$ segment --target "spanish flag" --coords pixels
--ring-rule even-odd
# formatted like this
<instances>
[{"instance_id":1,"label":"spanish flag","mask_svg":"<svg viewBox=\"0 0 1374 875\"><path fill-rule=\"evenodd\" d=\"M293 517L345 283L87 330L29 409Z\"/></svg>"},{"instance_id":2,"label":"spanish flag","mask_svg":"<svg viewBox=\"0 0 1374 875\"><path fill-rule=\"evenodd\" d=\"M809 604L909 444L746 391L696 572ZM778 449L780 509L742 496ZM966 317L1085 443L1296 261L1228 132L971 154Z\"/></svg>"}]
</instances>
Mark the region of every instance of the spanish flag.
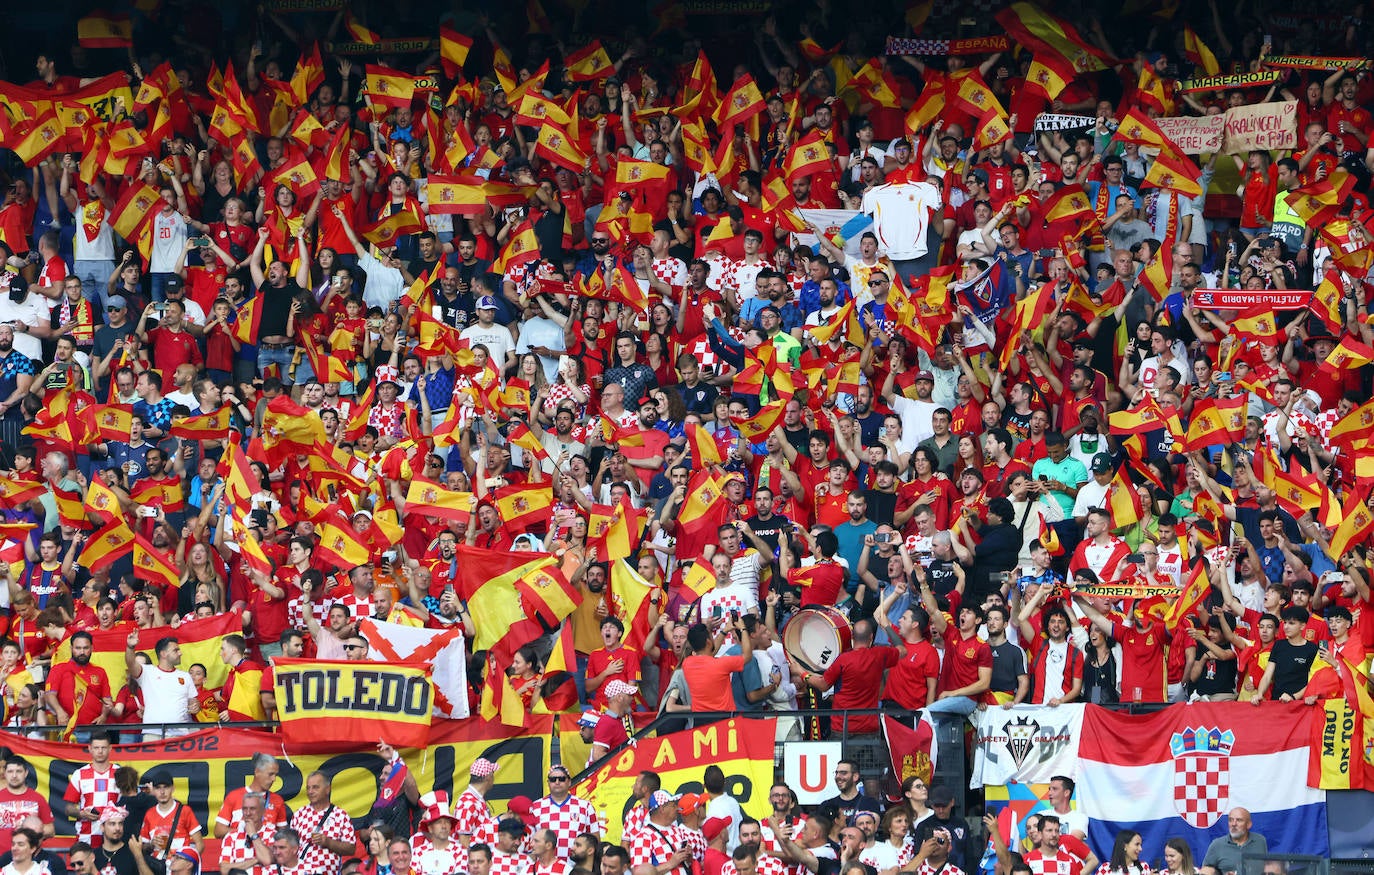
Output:
<instances>
[{"instance_id":1,"label":"spanish flag","mask_svg":"<svg viewBox=\"0 0 1374 875\"><path fill-rule=\"evenodd\" d=\"M102 440L127 442L130 438L132 423L132 407L128 405L96 405L94 409L94 415L97 434Z\"/></svg>"},{"instance_id":2,"label":"spanish flag","mask_svg":"<svg viewBox=\"0 0 1374 875\"><path fill-rule=\"evenodd\" d=\"M531 610L550 627L555 626L571 614L582 601L581 591L570 583L557 564L541 564L527 569L514 584L526 614Z\"/></svg>"},{"instance_id":3,"label":"spanish flag","mask_svg":"<svg viewBox=\"0 0 1374 875\"><path fill-rule=\"evenodd\" d=\"M550 122L565 127L569 124L570 117L559 104L542 96L542 94L535 92L527 92L520 100L515 109L515 123L536 127Z\"/></svg>"},{"instance_id":4,"label":"spanish flag","mask_svg":"<svg viewBox=\"0 0 1374 875\"><path fill-rule=\"evenodd\" d=\"M327 444L327 439L318 414L292 402L285 394L270 401L263 416L262 426L263 446L270 458L275 454L271 451L278 450L278 455L299 454L308 454L316 444Z\"/></svg>"},{"instance_id":5,"label":"spanish flag","mask_svg":"<svg viewBox=\"0 0 1374 875\"><path fill-rule=\"evenodd\" d=\"M122 516L120 500L115 492L103 482L99 477L89 479L87 492L83 501L83 506L87 516L97 518L102 525L113 522L117 517Z\"/></svg>"},{"instance_id":6,"label":"spanish flag","mask_svg":"<svg viewBox=\"0 0 1374 875\"><path fill-rule=\"evenodd\" d=\"M349 159L349 142L350 128L342 125L332 136L325 150L325 156L319 177L324 179L345 182L351 178L351 163Z\"/></svg>"},{"instance_id":7,"label":"spanish flag","mask_svg":"<svg viewBox=\"0 0 1374 875\"><path fill-rule=\"evenodd\" d=\"M405 512L465 523L470 517L474 509L473 494L469 492L458 492L449 490L436 483L417 477L411 481L405 500Z\"/></svg>"},{"instance_id":8,"label":"spanish flag","mask_svg":"<svg viewBox=\"0 0 1374 875\"><path fill-rule=\"evenodd\" d=\"M180 574L176 567L174 558L171 553L158 550L149 540L135 533L133 551L133 563L137 579L159 583L165 588L177 588L180 584Z\"/></svg>"},{"instance_id":9,"label":"spanish flag","mask_svg":"<svg viewBox=\"0 0 1374 875\"><path fill-rule=\"evenodd\" d=\"M699 598L712 591L716 585L715 575L709 561L699 558L687 566L682 576L682 586Z\"/></svg>"},{"instance_id":10,"label":"spanish flag","mask_svg":"<svg viewBox=\"0 0 1374 875\"><path fill-rule=\"evenodd\" d=\"M430 212L436 214L478 215L485 211L487 202L484 186L485 180L477 176L432 174L427 179L427 198Z\"/></svg>"},{"instance_id":11,"label":"spanish flag","mask_svg":"<svg viewBox=\"0 0 1374 875\"><path fill-rule=\"evenodd\" d=\"M508 726L524 726L527 718L523 700L515 689L497 652L493 650L488 652L486 659L486 675L481 695L480 714L484 721L497 721Z\"/></svg>"},{"instance_id":12,"label":"spanish flag","mask_svg":"<svg viewBox=\"0 0 1374 875\"><path fill-rule=\"evenodd\" d=\"M1309 303L1309 309L1314 313L1333 331L1341 331L1344 325L1344 289L1339 271L1328 269L1315 290L1312 299Z\"/></svg>"},{"instance_id":13,"label":"spanish flag","mask_svg":"<svg viewBox=\"0 0 1374 875\"><path fill-rule=\"evenodd\" d=\"M32 501L40 497L46 490L45 483L37 480L11 479L0 475L0 505L12 508L23 502Z\"/></svg>"},{"instance_id":14,"label":"spanish flag","mask_svg":"<svg viewBox=\"0 0 1374 875\"><path fill-rule=\"evenodd\" d=\"M644 578L625 560L612 562L607 590L607 603L613 605L613 615L623 623L626 629L624 640L626 647L642 652L651 629L648 620L650 610L660 590Z\"/></svg>"},{"instance_id":15,"label":"spanish flag","mask_svg":"<svg viewBox=\"0 0 1374 875\"><path fill-rule=\"evenodd\" d=\"M353 530L350 523L337 524L333 522L324 522L316 525L315 531L319 538L317 548L332 565L344 569L350 569L368 564L371 557L369 549Z\"/></svg>"},{"instance_id":16,"label":"spanish flag","mask_svg":"<svg viewBox=\"0 0 1374 875\"><path fill-rule=\"evenodd\" d=\"M345 9L344 26L355 40L370 45L377 45L380 41L380 36L360 23L350 10Z\"/></svg>"},{"instance_id":17,"label":"spanish flag","mask_svg":"<svg viewBox=\"0 0 1374 875\"><path fill-rule=\"evenodd\" d=\"M459 78L473 44L473 38L441 25L440 30L440 46L441 60L446 76L451 79Z\"/></svg>"},{"instance_id":18,"label":"spanish flag","mask_svg":"<svg viewBox=\"0 0 1374 875\"><path fill-rule=\"evenodd\" d=\"M79 559L81 564L93 573L130 552L133 548L134 534L121 517L116 517L113 521L92 534L83 545Z\"/></svg>"},{"instance_id":19,"label":"spanish flag","mask_svg":"<svg viewBox=\"0 0 1374 875\"><path fill-rule=\"evenodd\" d=\"M511 443L521 448L540 462L548 461L550 457L542 443L524 423L517 423L509 433L508 438Z\"/></svg>"},{"instance_id":20,"label":"spanish flag","mask_svg":"<svg viewBox=\"0 0 1374 875\"><path fill-rule=\"evenodd\" d=\"M808 176L815 173L830 170L832 166L830 154L823 138L818 130L813 129L797 141L789 150L785 168L785 178L790 181L797 177Z\"/></svg>"},{"instance_id":21,"label":"spanish flag","mask_svg":"<svg viewBox=\"0 0 1374 875\"><path fill-rule=\"evenodd\" d=\"M1201 194L1200 169L1187 157L1173 154L1171 150L1164 150L1159 153L1150 167L1142 184L1142 188L1155 187L1176 192L1186 197L1197 197Z\"/></svg>"},{"instance_id":22,"label":"spanish flag","mask_svg":"<svg viewBox=\"0 0 1374 875\"><path fill-rule=\"evenodd\" d=\"M1241 340L1253 341L1262 345L1276 345L1278 335L1272 308L1259 306L1238 314L1232 323L1231 334Z\"/></svg>"},{"instance_id":23,"label":"spanish flag","mask_svg":"<svg viewBox=\"0 0 1374 875\"><path fill-rule=\"evenodd\" d=\"M627 508L622 504L607 506L593 504L591 510L586 541L588 545L597 547L599 561L612 561L630 557L639 546L644 521L642 512Z\"/></svg>"},{"instance_id":24,"label":"spanish flag","mask_svg":"<svg viewBox=\"0 0 1374 875\"><path fill-rule=\"evenodd\" d=\"M551 120L541 124L536 142L535 152L553 164L564 168L579 174L586 168L588 157L578 146L573 137L563 128Z\"/></svg>"},{"instance_id":25,"label":"spanish flag","mask_svg":"<svg viewBox=\"0 0 1374 875\"><path fill-rule=\"evenodd\" d=\"M10 147L19 156L26 166L35 166L43 159L62 147L65 130L52 104L45 102L35 118L24 123L21 129L23 133Z\"/></svg>"},{"instance_id":26,"label":"spanish flag","mask_svg":"<svg viewBox=\"0 0 1374 875\"><path fill-rule=\"evenodd\" d=\"M974 144L974 148L980 150L988 148L995 144L1005 142L1011 139L1013 134L1008 125L1008 119L998 107L984 113L977 122Z\"/></svg>"},{"instance_id":27,"label":"spanish flag","mask_svg":"<svg viewBox=\"0 0 1374 875\"><path fill-rule=\"evenodd\" d=\"M737 79L718 107L714 116L718 129L723 131L735 125L742 124L765 110L765 102L753 77L747 73Z\"/></svg>"},{"instance_id":28,"label":"spanish flag","mask_svg":"<svg viewBox=\"0 0 1374 875\"><path fill-rule=\"evenodd\" d=\"M527 219L516 228L501 251L496 261L491 267L491 271L499 275L504 275L510 268L538 260L540 256L538 242L531 224Z\"/></svg>"},{"instance_id":29,"label":"spanish flag","mask_svg":"<svg viewBox=\"0 0 1374 875\"><path fill-rule=\"evenodd\" d=\"M1340 371L1364 366L1374 360L1374 348L1356 339L1351 335L1346 335L1319 366L1318 370L1338 377Z\"/></svg>"},{"instance_id":30,"label":"spanish flag","mask_svg":"<svg viewBox=\"0 0 1374 875\"><path fill-rule=\"evenodd\" d=\"M699 470L714 465L720 465L723 459L718 445L711 433L705 428L695 423L688 422L685 427L685 432L690 448L690 453L694 469Z\"/></svg>"},{"instance_id":31,"label":"spanish flag","mask_svg":"<svg viewBox=\"0 0 1374 875\"><path fill-rule=\"evenodd\" d=\"M1132 143L1174 153L1179 151L1177 146L1158 126L1150 117L1136 108L1131 108L1119 123L1114 139L1127 143Z\"/></svg>"},{"instance_id":32,"label":"spanish flag","mask_svg":"<svg viewBox=\"0 0 1374 875\"><path fill-rule=\"evenodd\" d=\"M1210 398L1200 399L1195 404L1183 443L1185 453L1203 450L1212 445L1229 445L1244 439L1246 400L1242 394L1229 398Z\"/></svg>"},{"instance_id":33,"label":"spanish flag","mask_svg":"<svg viewBox=\"0 0 1374 875\"><path fill-rule=\"evenodd\" d=\"M1144 510L1137 488L1124 475L1123 470L1118 470L1108 488L1107 507L1111 514L1113 528L1121 528L1138 522L1144 516Z\"/></svg>"},{"instance_id":34,"label":"spanish flag","mask_svg":"<svg viewBox=\"0 0 1374 875\"><path fill-rule=\"evenodd\" d=\"M248 297L239 308L234 316L233 332L236 339L243 343L253 343L260 331L262 293L257 293Z\"/></svg>"},{"instance_id":35,"label":"spanish flag","mask_svg":"<svg viewBox=\"0 0 1374 875\"><path fill-rule=\"evenodd\" d=\"M607 53L598 40L594 40L589 44L565 56L565 63L570 81L577 82L593 81L611 76L614 72L614 67Z\"/></svg>"},{"instance_id":36,"label":"spanish flag","mask_svg":"<svg viewBox=\"0 0 1374 875\"><path fill-rule=\"evenodd\" d=\"M1077 184L1069 184L1060 189L1043 202L1042 207L1046 224L1072 220L1083 224L1086 229L1097 224L1097 218L1091 201L1082 186Z\"/></svg>"},{"instance_id":37,"label":"spanish flag","mask_svg":"<svg viewBox=\"0 0 1374 875\"><path fill-rule=\"evenodd\" d=\"M786 401L778 400L765 405L754 416L742 419L731 417L743 437L752 443L757 443L765 439L778 426L786 406Z\"/></svg>"},{"instance_id":38,"label":"spanish flag","mask_svg":"<svg viewBox=\"0 0 1374 875\"><path fill-rule=\"evenodd\" d=\"M318 42L312 44L310 52L301 58L289 82L289 89L298 106L304 107L308 102L311 94L324 82L325 74ZM174 75L170 80L176 82Z\"/></svg>"},{"instance_id":39,"label":"spanish flag","mask_svg":"<svg viewBox=\"0 0 1374 875\"><path fill-rule=\"evenodd\" d=\"M174 417L169 432L169 436L195 440L218 440L228 438L232 419L232 408L227 404L216 410L209 413Z\"/></svg>"},{"instance_id":40,"label":"spanish flag","mask_svg":"<svg viewBox=\"0 0 1374 875\"><path fill-rule=\"evenodd\" d=\"M1033 92L1038 91L1048 100L1056 100L1070 82L1075 78L1071 69L1065 69L1066 65L1061 63L1047 62L1036 55L1032 59L1025 81L1025 87Z\"/></svg>"},{"instance_id":41,"label":"spanish flag","mask_svg":"<svg viewBox=\"0 0 1374 875\"><path fill-rule=\"evenodd\" d=\"M492 500L508 530L512 532L520 532L545 522L555 501L549 483L532 483L530 484L513 484L497 489L492 495Z\"/></svg>"},{"instance_id":42,"label":"spanish flag","mask_svg":"<svg viewBox=\"0 0 1374 875\"><path fill-rule=\"evenodd\" d=\"M1172 281L1173 267L1172 253L1161 248L1139 276L1138 281L1141 286L1151 293L1157 304L1162 304L1170 293Z\"/></svg>"},{"instance_id":43,"label":"spanish flag","mask_svg":"<svg viewBox=\"0 0 1374 875\"><path fill-rule=\"evenodd\" d=\"M1190 25L1185 25L1183 39L1183 53L1188 60L1203 71L1206 76L1217 76L1220 72L1219 64L1214 54L1198 35Z\"/></svg>"},{"instance_id":44,"label":"spanish flag","mask_svg":"<svg viewBox=\"0 0 1374 875\"><path fill-rule=\"evenodd\" d=\"M381 248L391 247L400 236L416 234L423 230L423 223L410 209L402 209L382 218L363 231L363 238Z\"/></svg>"},{"instance_id":45,"label":"spanish flag","mask_svg":"<svg viewBox=\"0 0 1374 875\"><path fill-rule=\"evenodd\" d=\"M501 552L471 547L461 543L457 545L455 591L466 602L477 627L472 642L473 651L489 650L500 645L511 653L543 633L539 623L522 608L517 583L533 571L555 566L558 560L547 553Z\"/></svg>"},{"instance_id":46,"label":"spanish flag","mask_svg":"<svg viewBox=\"0 0 1374 875\"><path fill-rule=\"evenodd\" d=\"M83 495L77 491L69 492L54 486L51 491L62 524L77 529L87 529L91 527L86 517L86 513L83 504Z\"/></svg>"},{"instance_id":47,"label":"spanish flag","mask_svg":"<svg viewBox=\"0 0 1374 875\"><path fill-rule=\"evenodd\" d=\"M803 330L812 336L818 345L825 345L836 339L863 349L866 342L866 334L859 320L856 301L851 299L823 325L807 327Z\"/></svg>"},{"instance_id":48,"label":"spanish flag","mask_svg":"<svg viewBox=\"0 0 1374 875\"><path fill-rule=\"evenodd\" d=\"M95 11L77 21L77 34L78 42L83 48L94 49L122 49L132 47L132 21L128 15L110 13L103 11Z\"/></svg>"},{"instance_id":49,"label":"spanish flag","mask_svg":"<svg viewBox=\"0 0 1374 875\"><path fill-rule=\"evenodd\" d=\"M996 19L1014 40L1035 54L1065 65L1076 73L1090 73L1108 69L1113 63L1102 51L1092 46L1069 24L1029 2L1017 2L995 15Z\"/></svg>"}]
</instances>

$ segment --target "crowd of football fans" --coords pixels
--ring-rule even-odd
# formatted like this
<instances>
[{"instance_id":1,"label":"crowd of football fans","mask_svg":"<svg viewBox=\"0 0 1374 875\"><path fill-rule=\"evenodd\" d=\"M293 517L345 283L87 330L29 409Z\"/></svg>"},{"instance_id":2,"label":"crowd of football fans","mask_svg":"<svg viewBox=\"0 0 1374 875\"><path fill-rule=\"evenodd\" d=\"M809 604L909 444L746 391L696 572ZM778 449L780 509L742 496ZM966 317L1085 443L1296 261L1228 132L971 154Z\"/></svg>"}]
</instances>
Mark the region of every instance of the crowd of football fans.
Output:
<instances>
[{"instance_id":1,"label":"crowd of football fans","mask_svg":"<svg viewBox=\"0 0 1374 875\"><path fill-rule=\"evenodd\" d=\"M473 653L471 707L508 683L528 711L579 709L595 758L627 741L635 712L922 708L949 719L1016 704L1300 700L1337 696L1368 672L1370 479L1364 471L1370 416L1369 233L1374 91L1362 22L1333 17L1293 30L1229 20L1215 2L1164 18L1082 19L1058 43L1104 62L1049 88L1067 56L1037 44L971 56L940 38L888 55L884 37L910 38L921 14L852 22L827 4L792 15L690 14L668 2L650 25L597 33L593 15L531 3L533 25L445 12L438 49L401 54L350 12L264 12L233 27L134 16L133 48L44 51L33 83L3 93L8 185L0 215L0 417L4 723L88 740L95 724L128 741L187 731L167 724L271 719L273 656L367 659L360 618L478 633L472 577L522 551L552 555L574 603L500 664ZM551 798L504 822L432 799L409 846L366 824L371 871L457 872L794 871L861 862L880 873L978 866L980 853L949 819L950 788L904 787L905 802L800 813L780 796L774 822L744 820L719 790L676 799L647 778L625 847L601 848L553 769ZM1159 179L1153 120L1285 100L1297 100L1296 148L1231 155L1162 150L1189 171ZM222 814L250 865L335 874L354 831L329 833L328 784L310 822L274 833L241 829L248 803ZM215 689L205 664L181 665L177 626L229 611L244 622L220 647L230 681ZM123 842L114 787L72 810L87 843ZM132 82L86 134L64 105L122 70ZM1036 825L1034 871L1078 872L1092 851L1057 864L1058 835L1073 836L1066 798L1061 823ZM1008 18L960 21L937 9L921 36L1002 37ZM113 631L127 648L128 681L117 690L90 656ZM1262 83L1198 89L1215 55L1221 74L1273 72ZM1104 866L1139 872L1140 847L1125 836ZM41 146L45 100L60 109L61 143ZM842 642L840 654L819 664L806 646L816 633ZM618 588L628 574L653 589L638 608ZM347 39L378 44L373 55L331 52ZM872 715L848 718L848 733L876 732ZM167 627L150 656L137 643L154 627ZM130 540L112 556L104 541L122 525ZM568 639L577 665L550 666Z\"/></svg>"}]
</instances>

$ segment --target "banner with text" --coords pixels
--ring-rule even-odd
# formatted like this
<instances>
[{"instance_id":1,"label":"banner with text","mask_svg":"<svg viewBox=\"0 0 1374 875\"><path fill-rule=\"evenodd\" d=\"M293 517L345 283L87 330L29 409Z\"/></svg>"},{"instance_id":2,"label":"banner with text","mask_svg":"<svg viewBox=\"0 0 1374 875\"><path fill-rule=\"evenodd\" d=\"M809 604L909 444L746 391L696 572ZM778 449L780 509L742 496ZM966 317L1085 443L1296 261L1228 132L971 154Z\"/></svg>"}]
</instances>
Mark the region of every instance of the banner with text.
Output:
<instances>
[{"instance_id":1,"label":"banner with text","mask_svg":"<svg viewBox=\"0 0 1374 875\"><path fill-rule=\"evenodd\" d=\"M211 823L228 791L246 786L252 775L252 756L259 751L278 756L281 771L273 788L294 810L306 805L305 780L316 769L333 779L332 801L353 817L364 817L374 806L387 762L376 753L376 737L366 745L312 745L285 756L279 736L259 731L214 728L179 738L143 744L115 746L110 759L145 774L160 766L174 776L176 798L185 802L201 824ZM455 798L465 787L471 763L480 756L497 763L496 784L485 796L499 812L505 801L520 795L535 799L546 792L545 771L550 763L551 716L532 716L523 729L477 719L434 722L426 749L399 749L422 793L440 789ZM37 776L36 790L56 810L60 810L70 775L90 760L84 746L26 739L18 734L7 737L5 745L32 765ZM59 834L72 835L72 821L58 816L55 823Z\"/></svg>"},{"instance_id":2,"label":"banner with text","mask_svg":"<svg viewBox=\"0 0 1374 875\"><path fill-rule=\"evenodd\" d=\"M1225 121L1224 150L1228 155L1258 150L1294 149L1297 145L1297 100L1232 107L1224 115Z\"/></svg>"},{"instance_id":3,"label":"banner with text","mask_svg":"<svg viewBox=\"0 0 1374 875\"><path fill-rule=\"evenodd\" d=\"M1185 116L1173 117L1161 117L1154 120L1164 134L1186 153L1191 154L1212 153L1220 150L1223 142L1225 120L1223 114L1198 117Z\"/></svg>"},{"instance_id":4,"label":"banner with text","mask_svg":"<svg viewBox=\"0 0 1374 875\"><path fill-rule=\"evenodd\" d=\"M275 694L284 742L291 747L312 742L369 743L382 738L395 747L423 747L427 742L433 715L430 667L422 663L399 663L307 660L277 657L274 661Z\"/></svg>"},{"instance_id":5,"label":"banner with text","mask_svg":"<svg viewBox=\"0 0 1374 875\"><path fill-rule=\"evenodd\" d=\"M624 817L634 802L631 791L640 771L649 770L658 773L663 789L673 794L701 791L703 772L708 765L718 765L725 773L726 791L737 800L745 814L761 819L771 813L768 792L773 780L775 764L774 746L776 720L733 718L655 738L641 739L636 746L627 749L577 785L575 792L580 798L588 799L607 821L602 837L603 841L620 842Z\"/></svg>"},{"instance_id":6,"label":"banner with text","mask_svg":"<svg viewBox=\"0 0 1374 875\"><path fill-rule=\"evenodd\" d=\"M1245 310L1255 307L1263 307L1275 310L1295 310L1307 308L1313 294L1312 290L1280 290L1276 289L1256 290L1198 288L1191 294L1190 305L1199 308L1217 310Z\"/></svg>"},{"instance_id":7,"label":"banner with text","mask_svg":"<svg viewBox=\"0 0 1374 875\"><path fill-rule=\"evenodd\" d=\"M1040 706L992 707L978 714L974 765L970 780L971 787L1012 783L1048 782L1054 775L1074 775L1085 704L1065 704L1057 707Z\"/></svg>"}]
</instances>

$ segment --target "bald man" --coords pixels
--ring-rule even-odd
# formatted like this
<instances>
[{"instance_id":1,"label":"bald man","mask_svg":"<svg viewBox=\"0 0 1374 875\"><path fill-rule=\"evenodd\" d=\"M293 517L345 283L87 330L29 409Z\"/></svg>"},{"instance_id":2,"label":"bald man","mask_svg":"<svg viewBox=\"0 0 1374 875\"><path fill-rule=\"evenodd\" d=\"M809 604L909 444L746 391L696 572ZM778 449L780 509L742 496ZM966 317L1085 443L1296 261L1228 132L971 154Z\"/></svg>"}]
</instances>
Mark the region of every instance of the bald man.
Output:
<instances>
[{"instance_id":1,"label":"bald man","mask_svg":"<svg viewBox=\"0 0 1374 875\"><path fill-rule=\"evenodd\" d=\"M1228 835L1213 840L1208 848L1200 868L1202 875L1224 875L1228 873L1241 872L1242 854L1263 855L1268 852L1266 839L1261 835L1251 832L1252 819L1249 810L1238 807L1231 810L1228 815Z\"/></svg>"}]
</instances>

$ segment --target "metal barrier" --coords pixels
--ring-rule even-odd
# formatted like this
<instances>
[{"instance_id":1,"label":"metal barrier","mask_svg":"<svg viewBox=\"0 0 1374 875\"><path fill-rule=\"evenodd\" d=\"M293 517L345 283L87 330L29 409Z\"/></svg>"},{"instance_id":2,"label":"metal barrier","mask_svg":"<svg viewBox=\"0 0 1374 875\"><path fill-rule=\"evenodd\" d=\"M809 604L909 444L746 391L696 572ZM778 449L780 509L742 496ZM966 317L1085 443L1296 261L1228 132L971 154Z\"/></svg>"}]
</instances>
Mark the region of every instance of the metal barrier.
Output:
<instances>
[{"instance_id":1,"label":"metal barrier","mask_svg":"<svg viewBox=\"0 0 1374 875\"><path fill-rule=\"evenodd\" d=\"M1288 854L1258 854L1246 853L1242 855L1241 871L1235 875L1330 875L1332 862L1322 857Z\"/></svg>"}]
</instances>

